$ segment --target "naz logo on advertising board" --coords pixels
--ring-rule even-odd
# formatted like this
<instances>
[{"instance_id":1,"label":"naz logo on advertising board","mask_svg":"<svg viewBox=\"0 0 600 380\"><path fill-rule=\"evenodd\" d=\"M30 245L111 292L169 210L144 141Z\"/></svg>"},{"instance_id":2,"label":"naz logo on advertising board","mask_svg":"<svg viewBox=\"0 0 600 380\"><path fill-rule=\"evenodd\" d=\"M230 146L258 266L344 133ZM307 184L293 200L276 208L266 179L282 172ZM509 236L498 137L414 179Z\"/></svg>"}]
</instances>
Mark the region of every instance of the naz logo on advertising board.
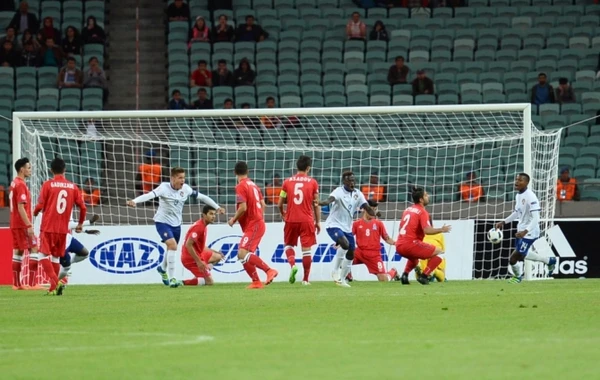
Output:
<instances>
[{"instance_id":1,"label":"naz logo on advertising board","mask_svg":"<svg viewBox=\"0 0 600 380\"><path fill-rule=\"evenodd\" d=\"M225 259L213 267L213 270L221 273L230 274L241 273L243 269L237 258L239 245L242 236L236 235L229 235L215 240L207 245L208 247L224 253ZM332 261L336 251L332 244L318 244L313 255L313 263L328 263ZM284 244L282 243L277 245L273 253L269 252L271 257L260 254L260 248L255 254L261 256L264 260L276 263L288 263L285 254ZM388 256L382 245L382 260L388 262ZM401 257L396 252L391 261L400 261ZM303 261L297 258L296 262L300 263Z\"/></svg>"},{"instance_id":2,"label":"naz logo on advertising board","mask_svg":"<svg viewBox=\"0 0 600 380\"><path fill-rule=\"evenodd\" d=\"M106 272L116 274L132 274L144 272L155 268L162 262L165 252L164 248L158 243L148 239L132 237L125 237L110 240L100 243L91 250L89 259L90 263L99 269Z\"/></svg>"}]
</instances>

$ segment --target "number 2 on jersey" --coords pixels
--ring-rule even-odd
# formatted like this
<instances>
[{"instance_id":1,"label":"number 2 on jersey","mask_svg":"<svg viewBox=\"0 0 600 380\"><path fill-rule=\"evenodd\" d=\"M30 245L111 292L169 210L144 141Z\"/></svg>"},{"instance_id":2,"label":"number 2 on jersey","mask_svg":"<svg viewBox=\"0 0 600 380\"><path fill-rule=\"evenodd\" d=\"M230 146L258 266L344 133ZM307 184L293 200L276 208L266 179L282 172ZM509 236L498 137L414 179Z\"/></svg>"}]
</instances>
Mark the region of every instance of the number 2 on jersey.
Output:
<instances>
[{"instance_id":1,"label":"number 2 on jersey","mask_svg":"<svg viewBox=\"0 0 600 380\"><path fill-rule=\"evenodd\" d=\"M304 198L304 194L302 191L302 189L304 185L303 183L296 183L294 187L294 196L293 200L296 205L301 205L303 202Z\"/></svg>"},{"instance_id":2,"label":"number 2 on jersey","mask_svg":"<svg viewBox=\"0 0 600 380\"><path fill-rule=\"evenodd\" d=\"M67 205L67 201L66 196L67 198L68 194L66 190L61 190L58 194L57 198L56 209L56 210L58 214L62 214L65 212Z\"/></svg>"},{"instance_id":3,"label":"number 2 on jersey","mask_svg":"<svg viewBox=\"0 0 600 380\"><path fill-rule=\"evenodd\" d=\"M407 214L403 219L401 223L401 227L399 231L400 236L401 235L405 235L406 233L406 228L410 220L411 216L410 214Z\"/></svg>"}]
</instances>

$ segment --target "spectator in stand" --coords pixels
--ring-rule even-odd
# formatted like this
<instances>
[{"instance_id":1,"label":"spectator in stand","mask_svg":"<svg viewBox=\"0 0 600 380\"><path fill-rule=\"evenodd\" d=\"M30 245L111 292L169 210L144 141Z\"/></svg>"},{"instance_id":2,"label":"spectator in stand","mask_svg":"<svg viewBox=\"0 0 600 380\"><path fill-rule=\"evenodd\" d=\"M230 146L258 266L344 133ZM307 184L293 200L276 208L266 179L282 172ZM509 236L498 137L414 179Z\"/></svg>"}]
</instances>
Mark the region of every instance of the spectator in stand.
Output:
<instances>
[{"instance_id":1,"label":"spectator in stand","mask_svg":"<svg viewBox=\"0 0 600 380\"><path fill-rule=\"evenodd\" d=\"M156 188L162 181L162 168L156 156L156 152L153 150L149 150L144 157L144 163L138 167L138 173L136 177L136 183L141 184L137 187L140 194L145 194L150 192Z\"/></svg>"},{"instance_id":2,"label":"spectator in stand","mask_svg":"<svg viewBox=\"0 0 600 380\"><path fill-rule=\"evenodd\" d=\"M255 23L255 19L251 14L246 17L246 23L239 25L236 35L236 41L248 41L259 42L264 40L268 37L268 33L259 25Z\"/></svg>"},{"instance_id":3,"label":"spectator in stand","mask_svg":"<svg viewBox=\"0 0 600 380\"><path fill-rule=\"evenodd\" d=\"M370 40L377 40L386 41L386 43L389 39L388 33L382 21L378 20L375 24L372 31L370 33Z\"/></svg>"},{"instance_id":4,"label":"spectator in stand","mask_svg":"<svg viewBox=\"0 0 600 380\"><path fill-rule=\"evenodd\" d=\"M580 201L580 194L577 182L575 178L570 177L570 172L568 167L563 167L560 171L560 176L557 182L557 194L556 194L558 201Z\"/></svg>"},{"instance_id":5,"label":"spectator in stand","mask_svg":"<svg viewBox=\"0 0 600 380\"><path fill-rule=\"evenodd\" d=\"M228 70L226 60L220 59L218 62L218 66L216 70L212 74L212 83L213 87L224 86L234 87L234 77L232 72Z\"/></svg>"},{"instance_id":6,"label":"spectator in stand","mask_svg":"<svg viewBox=\"0 0 600 380\"><path fill-rule=\"evenodd\" d=\"M367 200L372 200L376 202L384 202L386 199L386 187L379 183L378 175L377 171L373 171L370 175L369 180L369 184L364 185L361 187L361 191Z\"/></svg>"},{"instance_id":7,"label":"spectator in stand","mask_svg":"<svg viewBox=\"0 0 600 380\"><path fill-rule=\"evenodd\" d=\"M387 78L390 85L401 84L406 84L409 71L409 67L404 64L405 61L403 56L397 56L395 60L395 65L391 66L388 72L388 76Z\"/></svg>"},{"instance_id":8,"label":"spectator in stand","mask_svg":"<svg viewBox=\"0 0 600 380\"><path fill-rule=\"evenodd\" d=\"M21 56L20 66L27 67L37 67L39 61L39 57L36 51L32 42L27 42L24 47L22 51Z\"/></svg>"},{"instance_id":9,"label":"spectator in stand","mask_svg":"<svg viewBox=\"0 0 600 380\"><path fill-rule=\"evenodd\" d=\"M262 116L260 120L260 123L263 128L267 129L282 128L282 123L278 116ZM276 108L275 98L270 96L266 98L266 107L271 109Z\"/></svg>"},{"instance_id":10,"label":"spectator in stand","mask_svg":"<svg viewBox=\"0 0 600 380\"><path fill-rule=\"evenodd\" d=\"M86 205L93 206L99 205L101 202L101 194L100 190L95 186L95 182L93 178L87 178L82 189L82 194L83 200Z\"/></svg>"},{"instance_id":11,"label":"spectator in stand","mask_svg":"<svg viewBox=\"0 0 600 380\"><path fill-rule=\"evenodd\" d=\"M0 39L0 46L3 46L5 41L10 41L13 45L13 49L18 52L20 52L22 46L16 35L15 29L14 28L10 26L6 28L6 35Z\"/></svg>"},{"instance_id":12,"label":"spectator in stand","mask_svg":"<svg viewBox=\"0 0 600 380\"><path fill-rule=\"evenodd\" d=\"M20 62L20 57L17 51L13 47L13 43L8 40L3 43L2 48L0 52L0 65L6 67L17 67Z\"/></svg>"},{"instance_id":13,"label":"spectator in stand","mask_svg":"<svg viewBox=\"0 0 600 380\"><path fill-rule=\"evenodd\" d=\"M22 1L19 6L19 11L16 12L9 24L12 27L19 33L28 29L33 33L37 33L39 26L39 21L35 15L35 14L29 12L28 4L27 1Z\"/></svg>"},{"instance_id":14,"label":"spectator in stand","mask_svg":"<svg viewBox=\"0 0 600 380\"><path fill-rule=\"evenodd\" d=\"M45 66L62 67L64 55L60 47L55 45L53 38L50 37L45 40L45 45L41 48L39 56L40 61L38 66Z\"/></svg>"},{"instance_id":15,"label":"spectator in stand","mask_svg":"<svg viewBox=\"0 0 600 380\"><path fill-rule=\"evenodd\" d=\"M198 16L194 25L190 31L190 38L189 42L188 47L191 48L192 44L200 42L206 43L211 41L210 30L206 23L204 17Z\"/></svg>"},{"instance_id":16,"label":"spectator in stand","mask_svg":"<svg viewBox=\"0 0 600 380\"><path fill-rule=\"evenodd\" d=\"M190 9L188 4L183 2L183 0L174 0L174 2L169 5L166 12L168 17L169 21L189 21L191 18L190 13Z\"/></svg>"},{"instance_id":17,"label":"spectator in stand","mask_svg":"<svg viewBox=\"0 0 600 380\"><path fill-rule=\"evenodd\" d=\"M236 128L236 121L240 119L237 118L225 117L224 118L220 118L218 122L217 123L217 127L219 128L230 129ZM232 99L228 98L224 100L223 105L223 109L234 109L234 104Z\"/></svg>"},{"instance_id":18,"label":"spectator in stand","mask_svg":"<svg viewBox=\"0 0 600 380\"><path fill-rule=\"evenodd\" d=\"M193 106L194 109L213 109L213 105L211 100L209 98L208 100L207 92L205 88L200 88L197 92L198 99L194 101Z\"/></svg>"},{"instance_id":19,"label":"spectator in stand","mask_svg":"<svg viewBox=\"0 0 600 380\"><path fill-rule=\"evenodd\" d=\"M82 88L83 84L83 75L82 71L77 68L75 58L71 57L68 57L66 66L62 68L59 72L57 79L57 86L59 89L68 88Z\"/></svg>"},{"instance_id":20,"label":"spectator in stand","mask_svg":"<svg viewBox=\"0 0 600 380\"><path fill-rule=\"evenodd\" d=\"M192 72L190 79L190 87L194 87L198 86L205 87L212 87L212 75L211 71L207 67L207 62L204 60L199 60L198 63L197 69Z\"/></svg>"},{"instance_id":21,"label":"spectator in stand","mask_svg":"<svg viewBox=\"0 0 600 380\"><path fill-rule=\"evenodd\" d=\"M476 173L474 172L469 172L466 176L466 181L461 184L459 189L460 193L461 200L467 202L478 202L484 200L484 191L482 186L477 182Z\"/></svg>"},{"instance_id":22,"label":"spectator in stand","mask_svg":"<svg viewBox=\"0 0 600 380\"><path fill-rule=\"evenodd\" d=\"M25 30L22 37L21 42L21 46L25 47L24 46L28 43L31 42L33 46L35 52L38 53L41 47L40 43L34 35L30 30Z\"/></svg>"},{"instance_id":23,"label":"spectator in stand","mask_svg":"<svg viewBox=\"0 0 600 380\"><path fill-rule=\"evenodd\" d=\"M104 44L106 37L103 28L98 25L95 16L88 16L87 23L82 33L82 40L84 44Z\"/></svg>"},{"instance_id":24,"label":"spectator in stand","mask_svg":"<svg viewBox=\"0 0 600 380\"><path fill-rule=\"evenodd\" d=\"M351 17L347 24L346 29L346 33L348 40L366 40L367 33L366 30L366 25L360 19L360 15L358 12L354 12Z\"/></svg>"},{"instance_id":25,"label":"spectator in stand","mask_svg":"<svg viewBox=\"0 0 600 380\"><path fill-rule=\"evenodd\" d=\"M189 108L185 101L181 96L181 94L179 90L174 90L172 93L172 99L169 101L168 105L168 109L173 110L183 110Z\"/></svg>"},{"instance_id":26,"label":"spectator in stand","mask_svg":"<svg viewBox=\"0 0 600 380\"><path fill-rule=\"evenodd\" d=\"M282 182L280 174L274 174L273 181L265 187L265 204L277 205L279 202L279 198L282 188Z\"/></svg>"},{"instance_id":27,"label":"spectator in stand","mask_svg":"<svg viewBox=\"0 0 600 380\"><path fill-rule=\"evenodd\" d=\"M232 99L228 98L226 100L225 98L223 105L223 109L234 109L234 104Z\"/></svg>"},{"instance_id":28,"label":"spectator in stand","mask_svg":"<svg viewBox=\"0 0 600 380\"><path fill-rule=\"evenodd\" d=\"M52 38L56 42L62 41L60 31L54 27L53 18L51 17L44 18L42 29L40 27L39 33L41 36L41 41L43 42L48 38Z\"/></svg>"},{"instance_id":29,"label":"spectator in stand","mask_svg":"<svg viewBox=\"0 0 600 380\"><path fill-rule=\"evenodd\" d=\"M228 19L226 15L220 15L217 25L213 27L212 36L212 41L216 43L217 42L233 42L235 37L235 33L233 27L228 24Z\"/></svg>"},{"instance_id":30,"label":"spectator in stand","mask_svg":"<svg viewBox=\"0 0 600 380\"><path fill-rule=\"evenodd\" d=\"M434 85L432 80L426 76L425 70L421 69L417 71L417 78L413 80L412 84L413 90L413 96L424 94L434 94Z\"/></svg>"},{"instance_id":31,"label":"spectator in stand","mask_svg":"<svg viewBox=\"0 0 600 380\"><path fill-rule=\"evenodd\" d=\"M82 51L81 46L82 44L81 37L78 30L73 26L69 26L66 31L66 35L62 42L62 48L64 53L68 56L81 55Z\"/></svg>"},{"instance_id":32,"label":"spectator in stand","mask_svg":"<svg viewBox=\"0 0 600 380\"><path fill-rule=\"evenodd\" d=\"M545 73L539 73L538 78L538 83L532 87L531 96L531 103L540 106L538 105L549 103L555 103L555 94L552 86L547 83L547 77Z\"/></svg>"},{"instance_id":33,"label":"spectator in stand","mask_svg":"<svg viewBox=\"0 0 600 380\"><path fill-rule=\"evenodd\" d=\"M238 67L234 73L235 83L234 81L235 86L253 86L255 79L255 72L251 69L249 61L244 57L240 62Z\"/></svg>"},{"instance_id":34,"label":"spectator in stand","mask_svg":"<svg viewBox=\"0 0 600 380\"><path fill-rule=\"evenodd\" d=\"M575 94L573 88L569 83L567 78L559 78L559 85L555 92L555 98L557 102L561 104L568 103L572 103L576 102Z\"/></svg>"},{"instance_id":35,"label":"spectator in stand","mask_svg":"<svg viewBox=\"0 0 600 380\"><path fill-rule=\"evenodd\" d=\"M103 91L103 101L106 102L108 95L108 83L105 74L103 70L100 66L98 59L95 56L90 58L88 62L89 66L88 70L85 73L83 86L86 88L101 88Z\"/></svg>"}]
</instances>

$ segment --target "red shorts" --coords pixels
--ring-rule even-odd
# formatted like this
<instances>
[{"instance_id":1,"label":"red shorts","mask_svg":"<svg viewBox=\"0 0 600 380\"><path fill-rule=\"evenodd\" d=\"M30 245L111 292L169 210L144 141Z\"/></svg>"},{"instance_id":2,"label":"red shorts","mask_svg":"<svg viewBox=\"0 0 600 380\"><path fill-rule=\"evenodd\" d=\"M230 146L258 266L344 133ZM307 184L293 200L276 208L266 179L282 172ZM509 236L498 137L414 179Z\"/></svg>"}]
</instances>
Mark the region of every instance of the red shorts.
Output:
<instances>
[{"instance_id":1,"label":"red shorts","mask_svg":"<svg viewBox=\"0 0 600 380\"><path fill-rule=\"evenodd\" d=\"M435 246L418 240L414 240L413 242L398 244L396 246L396 250L400 255L409 259L428 259L432 257L436 249Z\"/></svg>"},{"instance_id":2,"label":"red shorts","mask_svg":"<svg viewBox=\"0 0 600 380\"><path fill-rule=\"evenodd\" d=\"M259 245L262 238L266 231L266 226L264 222L262 223L257 223L249 225L243 233L242 238L240 242L239 248L247 250L249 252L255 253Z\"/></svg>"},{"instance_id":3,"label":"red shorts","mask_svg":"<svg viewBox=\"0 0 600 380\"><path fill-rule=\"evenodd\" d=\"M380 251L363 251L358 248L355 251L354 256L353 265L365 264L370 274L385 274L386 272L384 264L382 260Z\"/></svg>"},{"instance_id":4,"label":"red shorts","mask_svg":"<svg viewBox=\"0 0 600 380\"><path fill-rule=\"evenodd\" d=\"M209 270L204 271L200 269L193 258L188 255L182 256L182 263L184 267L188 270L197 278L206 278L212 276ZM213 253L211 250L205 249L200 255L200 259L204 264L208 265L208 264Z\"/></svg>"},{"instance_id":5,"label":"red shorts","mask_svg":"<svg viewBox=\"0 0 600 380\"><path fill-rule=\"evenodd\" d=\"M21 251L28 250L35 248L37 248L38 244L36 236L30 237L28 234L26 228L17 228L11 229L13 244L13 249Z\"/></svg>"},{"instance_id":6,"label":"red shorts","mask_svg":"<svg viewBox=\"0 0 600 380\"><path fill-rule=\"evenodd\" d=\"M56 233L42 232L40 238L40 253L47 255L50 255L54 257L63 257L65 253L66 249L66 244L67 234Z\"/></svg>"},{"instance_id":7,"label":"red shorts","mask_svg":"<svg viewBox=\"0 0 600 380\"><path fill-rule=\"evenodd\" d=\"M313 222L286 222L284 226L284 244L287 246L291 246L293 247L297 245L299 238L300 240L301 247L310 247L316 244L316 228Z\"/></svg>"}]
</instances>

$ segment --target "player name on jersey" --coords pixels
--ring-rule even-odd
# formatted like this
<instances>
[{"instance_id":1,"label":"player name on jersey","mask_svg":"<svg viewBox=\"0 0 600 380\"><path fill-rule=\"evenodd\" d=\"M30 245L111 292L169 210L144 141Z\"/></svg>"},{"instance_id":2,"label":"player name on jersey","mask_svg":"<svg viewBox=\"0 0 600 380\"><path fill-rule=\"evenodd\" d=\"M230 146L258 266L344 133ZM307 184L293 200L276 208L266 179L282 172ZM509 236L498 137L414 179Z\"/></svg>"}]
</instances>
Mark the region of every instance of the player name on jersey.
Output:
<instances>
[{"instance_id":1,"label":"player name on jersey","mask_svg":"<svg viewBox=\"0 0 600 380\"><path fill-rule=\"evenodd\" d=\"M50 185L51 187L56 188L63 188L74 189L75 187L76 186L72 183L56 182L51 182Z\"/></svg>"}]
</instances>

